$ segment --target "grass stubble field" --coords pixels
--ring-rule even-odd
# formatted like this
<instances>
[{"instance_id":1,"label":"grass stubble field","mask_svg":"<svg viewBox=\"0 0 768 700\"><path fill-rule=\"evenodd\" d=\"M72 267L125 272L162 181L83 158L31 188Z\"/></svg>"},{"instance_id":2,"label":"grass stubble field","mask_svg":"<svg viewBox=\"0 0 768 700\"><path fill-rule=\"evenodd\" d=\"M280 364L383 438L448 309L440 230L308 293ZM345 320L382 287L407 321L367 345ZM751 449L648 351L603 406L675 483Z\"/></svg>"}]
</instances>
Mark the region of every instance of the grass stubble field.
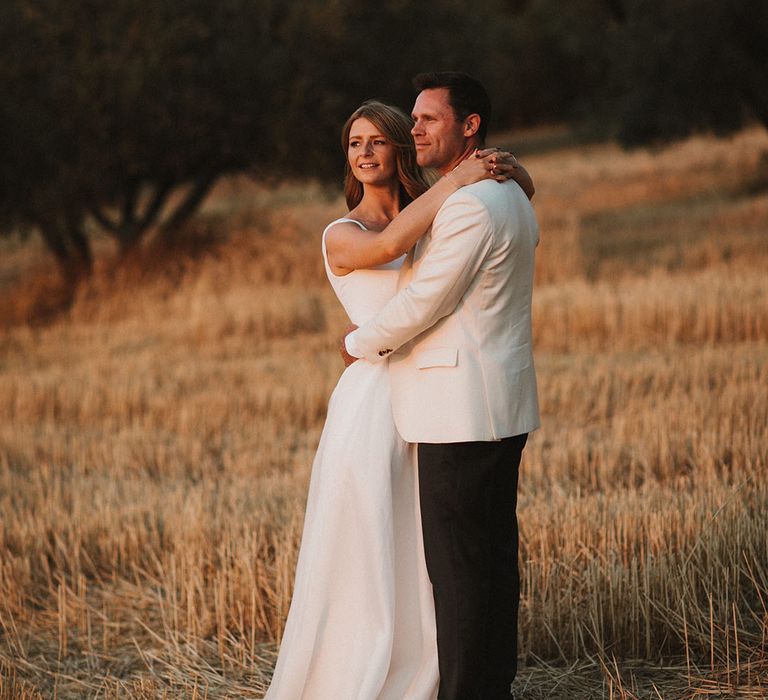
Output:
<instances>
[{"instance_id":1,"label":"grass stubble field","mask_svg":"<svg viewBox=\"0 0 768 700\"><path fill-rule=\"evenodd\" d=\"M0 311L0 698L259 698L266 686L288 607L311 462L332 388L342 370L335 345L346 320L325 281L318 245L323 225L344 211L342 200L310 187L283 186L272 192L237 180L219 186L194 225L207 242L184 255L145 256L140 263L115 269L106 250L67 310L51 313L56 278L37 242L2 242ZM519 506L523 584L520 630L522 668L515 686L520 698L764 698L768 693L768 171L768 133L753 128L725 141L702 136L658 151L623 152L611 144L571 146L526 157L539 189L535 202L542 230L534 305L535 344L543 417L524 454Z\"/></svg>"}]
</instances>

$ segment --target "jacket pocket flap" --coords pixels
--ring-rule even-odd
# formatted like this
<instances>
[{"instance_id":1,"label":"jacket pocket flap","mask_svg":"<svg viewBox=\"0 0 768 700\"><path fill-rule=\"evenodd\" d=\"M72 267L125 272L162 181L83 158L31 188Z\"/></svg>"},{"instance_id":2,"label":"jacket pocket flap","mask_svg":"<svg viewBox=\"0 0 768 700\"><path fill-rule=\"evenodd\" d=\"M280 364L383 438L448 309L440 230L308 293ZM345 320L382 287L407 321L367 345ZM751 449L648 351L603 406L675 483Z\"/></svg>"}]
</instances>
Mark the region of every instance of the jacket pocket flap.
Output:
<instances>
[{"instance_id":1,"label":"jacket pocket flap","mask_svg":"<svg viewBox=\"0 0 768 700\"><path fill-rule=\"evenodd\" d=\"M415 361L418 368L422 369L434 367L455 367L457 364L458 348L430 348L422 351L416 355Z\"/></svg>"}]
</instances>

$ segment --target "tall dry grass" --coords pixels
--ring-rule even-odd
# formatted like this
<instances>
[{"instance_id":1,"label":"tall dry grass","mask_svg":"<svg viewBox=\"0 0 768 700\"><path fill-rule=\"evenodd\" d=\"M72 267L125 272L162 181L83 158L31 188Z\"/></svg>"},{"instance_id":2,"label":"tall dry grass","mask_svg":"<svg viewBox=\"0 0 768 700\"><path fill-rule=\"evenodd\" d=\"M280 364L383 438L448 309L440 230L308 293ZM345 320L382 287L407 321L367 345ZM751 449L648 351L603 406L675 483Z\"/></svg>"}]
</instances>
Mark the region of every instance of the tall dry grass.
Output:
<instances>
[{"instance_id":1,"label":"tall dry grass","mask_svg":"<svg viewBox=\"0 0 768 700\"><path fill-rule=\"evenodd\" d=\"M0 698L146 698L261 697L289 605L309 471L330 392L342 369L334 348L345 318L324 280L318 245L322 225L343 211L340 199L326 200L318 191L287 186L272 194L238 181L221 185L195 225L207 236L207 246L187 257L147 257L142 263L116 270L103 254L94 278L63 306L50 302L56 284L33 241L5 257L0 346ZM623 153L611 146L575 147L529 158L539 188L535 203L542 226L534 313L543 423L525 451L520 493L522 577L521 651L527 663L516 684L523 698L758 697L768 694L768 397L768 198L759 153L768 147L768 135L753 129L726 141L700 137L659 152Z\"/></svg>"}]
</instances>

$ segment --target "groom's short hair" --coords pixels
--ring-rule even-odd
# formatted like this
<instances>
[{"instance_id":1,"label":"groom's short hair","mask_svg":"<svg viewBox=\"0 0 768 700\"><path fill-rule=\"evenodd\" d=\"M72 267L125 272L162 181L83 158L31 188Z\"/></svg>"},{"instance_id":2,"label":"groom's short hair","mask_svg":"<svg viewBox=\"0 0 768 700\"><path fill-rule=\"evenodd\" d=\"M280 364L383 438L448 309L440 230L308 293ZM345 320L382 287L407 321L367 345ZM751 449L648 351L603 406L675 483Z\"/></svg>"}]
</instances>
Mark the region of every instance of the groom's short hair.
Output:
<instances>
[{"instance_id":1,"label":"groom's short hair","mask_svg":"<svg viewBox=\"0 0 768 700\"><path fill-rule=\"evenodd\" d=\"M451 71L442 72L427 72L416 75L413 79L413 84L417 91L431 89L446 88L449 93L449 101L457 120L461 121L471 114L478 114L480 118L480 125L477 133L480 140L484 144L491 115L491 103L490 98L484 86L476 79L463 72Z\"/></svg>"}]
</instances>

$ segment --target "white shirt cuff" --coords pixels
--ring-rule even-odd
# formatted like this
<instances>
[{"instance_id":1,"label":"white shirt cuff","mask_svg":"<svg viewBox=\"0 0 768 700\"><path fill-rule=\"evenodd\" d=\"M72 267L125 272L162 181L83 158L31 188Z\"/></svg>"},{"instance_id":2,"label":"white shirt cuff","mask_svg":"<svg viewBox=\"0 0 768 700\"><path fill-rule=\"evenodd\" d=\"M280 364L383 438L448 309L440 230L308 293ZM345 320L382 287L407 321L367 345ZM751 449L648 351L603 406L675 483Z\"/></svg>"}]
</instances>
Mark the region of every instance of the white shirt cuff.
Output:
<instances>
[{"instance_id":1,"label":"white shirt cuff","mask_svg":"<svg viewBox=\"0 0 768 700\"><path fill-rule=\"evenodd\" d=\"M365 355L360 351L355 338L356 331L353 331L345 337L345 346L348 354L359 359Z\"/></svg>"}]
</instances>

